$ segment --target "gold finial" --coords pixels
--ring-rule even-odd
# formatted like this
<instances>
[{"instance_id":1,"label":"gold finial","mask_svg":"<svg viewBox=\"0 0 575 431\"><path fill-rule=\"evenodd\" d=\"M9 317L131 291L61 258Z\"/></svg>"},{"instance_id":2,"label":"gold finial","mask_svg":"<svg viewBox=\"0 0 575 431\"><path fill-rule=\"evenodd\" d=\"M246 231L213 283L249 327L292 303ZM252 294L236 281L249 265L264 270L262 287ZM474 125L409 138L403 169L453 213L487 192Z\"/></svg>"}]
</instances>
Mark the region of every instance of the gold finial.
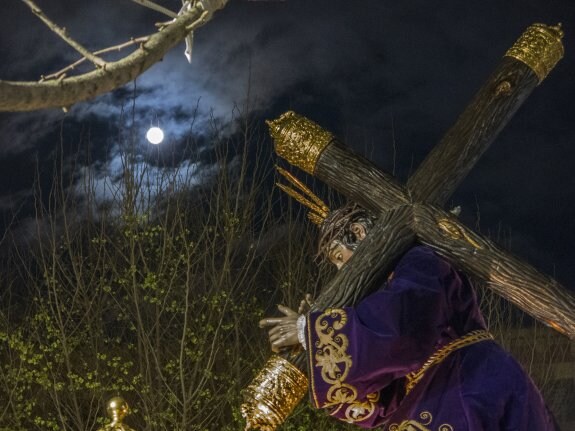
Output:
<instances>
[{"instance_id":1,"label":"gold finial","mask_svg":"<svg viewBox=\"0 0 575 431\"><path fill-rule=\"evenodd\" d=\"M127 402L121 397L117 396L112 398L108 401L106 411L112 422L101 428L97 431L134 431L130 427L122 423L124 417L130 413L130 409Z\"/></svg>"},{"instance_id":2,"label":"gold finial","mask_svg":"<svg viewBox=\"0 0 575 431\"><path fill-rule=\"evenodd\" d=\"M278 182L276 185L283 191L303 205L307 206L310 210L308 213L308 217L314 224L321 225L321 224L329 214L329 207L316 195L296 177L284 169L278 166L276 166L277 171L292 184L301 191L304 195L290 187Z\"/></svg>"},{"instance_id":3,"label":"gold finial","mask_svg":"<svg viewBox=\"0 0 575 431\"><path fill-rule=\"evenodd\" d=\"M241 406L241 412L246 422L246 430L258 429L262 431L273 431L282 424L291 412L299 403L307 391L308 385L307 377L296 367L284 358L274 355L268 361L252 382L243 392L244 402Z\"/></svg>"},{"instance_id":4,"label":"gold finial","mask_svg":"<svg viewBox=\"0 0 575 431\"><path fill-rule=\"evenodd\" d=\"M276 153L281 157L285 159L291 164L300 168L310 174L314 174L317 161L325 148L332 142L334 138L332 134L310 120L291 111L288 111L275 120L270 121L266 121L269 127L271 136L274 140Z\"/></svg>"},{"instance_id":5,"label":"gold finial","mask_svg":"<svg viewBox=\"0 0 575 431\"><path fill-rule=\"evenodd\" d=\"M539 83L547 76L564 54L564 48L561 39L565 36L560 23L556 26L549 26L537 23L530 26L517 41L507 52L505 56L514 58L524 63L532 69L539 79Z\"/></svg>"}]
</instances>

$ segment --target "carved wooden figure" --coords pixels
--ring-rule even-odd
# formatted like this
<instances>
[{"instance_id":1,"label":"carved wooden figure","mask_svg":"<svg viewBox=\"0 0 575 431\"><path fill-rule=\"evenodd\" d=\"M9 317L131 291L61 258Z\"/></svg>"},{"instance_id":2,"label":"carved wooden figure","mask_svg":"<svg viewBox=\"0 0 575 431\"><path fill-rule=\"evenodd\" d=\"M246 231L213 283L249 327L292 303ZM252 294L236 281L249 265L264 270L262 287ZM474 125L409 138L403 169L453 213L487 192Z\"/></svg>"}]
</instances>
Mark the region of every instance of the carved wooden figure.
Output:
<instances>
[{"instance_id":1,"label":"carved wooden figure","mask_svg":"<svg viewBox=\"0 0 575 431\"><path fill-rule=\"evenodd\" d=\"M278 155L294 165L317 177L349 198L378 215L378 222L354 253L351 259L324 288L317 299L314 308L351 306L367 295L374 286L372 282L389 271L396 258L418 241L431 247L464 271L485 280L487 286L529 314L575 340L575 296L554 280L506 252L487 238L480 236L461 224L454 216L441 208L497 135L534 88L543 80L563 55L562 28L536 24L529 28L506 54L500 64L457 121L408 181L407 185L403 185L362 158L352 153L334 139L332 135L313 122L292 112L288 112L269 124ZM292 364L303 369L305 357L285 354ZM259 424L260 429L274 429L272 425Z\"/></svg>"}]
</instances>

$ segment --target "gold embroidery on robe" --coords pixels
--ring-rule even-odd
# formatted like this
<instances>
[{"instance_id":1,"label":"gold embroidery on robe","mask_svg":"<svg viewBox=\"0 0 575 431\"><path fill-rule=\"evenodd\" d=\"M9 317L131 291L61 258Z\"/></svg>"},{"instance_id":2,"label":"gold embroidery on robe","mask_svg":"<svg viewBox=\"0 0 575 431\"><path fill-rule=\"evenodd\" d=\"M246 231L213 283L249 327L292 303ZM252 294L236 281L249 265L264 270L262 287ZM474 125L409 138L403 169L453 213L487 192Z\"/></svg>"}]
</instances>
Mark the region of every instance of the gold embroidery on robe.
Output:
<instances>
[{"instance_id":1,"label":"gold embroidery on robe","mask_svg":"<svg viewBox=\"0 0 575 431\"><path fill-rule=\"evenodd\" d=\"M320 407L333 409L330 414L335 414L345 407L345 420L350 423L362 421L370 417L376 410L376 404L379 399L379 392L368 394L365 400L357 400L357 388L345 382L354 361L347 352L349 345L348 337L340 332L345 326L348 320L347 313L342 309L328 309L316 319L314 328L318 339L315 343L316 350L314 358L316 367L320 368L322 380L330 385L326 395L326 402Z\"/></svg>"},{"instance_id":2,"label":"gold embroidery on robe","mask_svg":"<svg viewBox=\"0 0 575 431\"><path fill-rule=\"evenodd\" d=\"M416 420L405 420L400 423L394 423L389 426L388 431L435 431L430 427L432 420L433 422L433 417L430 412L426 411L422 411L419 415L420 422ZM435 430L440 431L455 431L452 425L446 424L442 424Z\"/></svg>"}]
</instances>

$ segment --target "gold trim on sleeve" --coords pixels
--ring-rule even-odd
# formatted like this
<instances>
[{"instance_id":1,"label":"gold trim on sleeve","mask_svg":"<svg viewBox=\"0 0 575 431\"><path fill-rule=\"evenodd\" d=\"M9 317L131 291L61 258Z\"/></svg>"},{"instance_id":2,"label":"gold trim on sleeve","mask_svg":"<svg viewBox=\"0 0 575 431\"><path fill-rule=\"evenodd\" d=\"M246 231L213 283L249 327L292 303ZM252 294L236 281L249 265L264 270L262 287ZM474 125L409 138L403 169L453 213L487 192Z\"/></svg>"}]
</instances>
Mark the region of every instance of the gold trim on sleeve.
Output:
<instances>
[{"instance_id":1,"label":"gold trim on sleeve","mask_svg":"<svg viewBox=\"0 0 575 431\"><path fill-rule=\"evenodd\" d=\"M348 320L347 313L342 309L328 309L315 320L314 327L317 339L314 345L315 349L315 367L320 368L320 373L322 380L330 385L326 395L326 402L320 407L333 409L330 414L334 415L344 409L344 420L349 423L353 423L365 420L375 413L379 399L379 392L369 393L365 399L358 399L357 387L345 382L353 363L352 357L348 354L349 340L347 336L340 332L346 325ZM317 399L313 388L314 397L317 404Z\"/></svg>"}]
</instances>

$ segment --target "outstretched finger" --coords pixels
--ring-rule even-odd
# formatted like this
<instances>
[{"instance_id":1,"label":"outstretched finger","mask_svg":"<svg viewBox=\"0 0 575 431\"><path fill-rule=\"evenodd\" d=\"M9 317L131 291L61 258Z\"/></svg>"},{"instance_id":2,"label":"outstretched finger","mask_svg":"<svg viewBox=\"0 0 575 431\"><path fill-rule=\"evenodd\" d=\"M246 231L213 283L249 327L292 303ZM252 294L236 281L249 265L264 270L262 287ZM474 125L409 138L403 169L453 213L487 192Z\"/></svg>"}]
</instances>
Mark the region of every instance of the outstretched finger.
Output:
<instances>
[{"instance_id":1,"label":"outstretched finger","mask_svg":"<svg viewBox=\"0 0 575 431\"><path fill-rule=\"evenodd\" d=\"M286 316L291 317L297 317L298 315L298 313L286 306L280 304L279 306L278 304L278 310L286 315Z\"/></svg>"},{"instance_id":2,"label":"outstretched finger","mask_svg":"<svg viewBox=\"0 0 575 431\"><path fill-rule=\"evenodd\" d=\"M259 321L259 327L261 328L278 325L279 324L283 322L285 318L283 317L276 317L272 318L265 318Z\"/></svg>"}]
</instances>

